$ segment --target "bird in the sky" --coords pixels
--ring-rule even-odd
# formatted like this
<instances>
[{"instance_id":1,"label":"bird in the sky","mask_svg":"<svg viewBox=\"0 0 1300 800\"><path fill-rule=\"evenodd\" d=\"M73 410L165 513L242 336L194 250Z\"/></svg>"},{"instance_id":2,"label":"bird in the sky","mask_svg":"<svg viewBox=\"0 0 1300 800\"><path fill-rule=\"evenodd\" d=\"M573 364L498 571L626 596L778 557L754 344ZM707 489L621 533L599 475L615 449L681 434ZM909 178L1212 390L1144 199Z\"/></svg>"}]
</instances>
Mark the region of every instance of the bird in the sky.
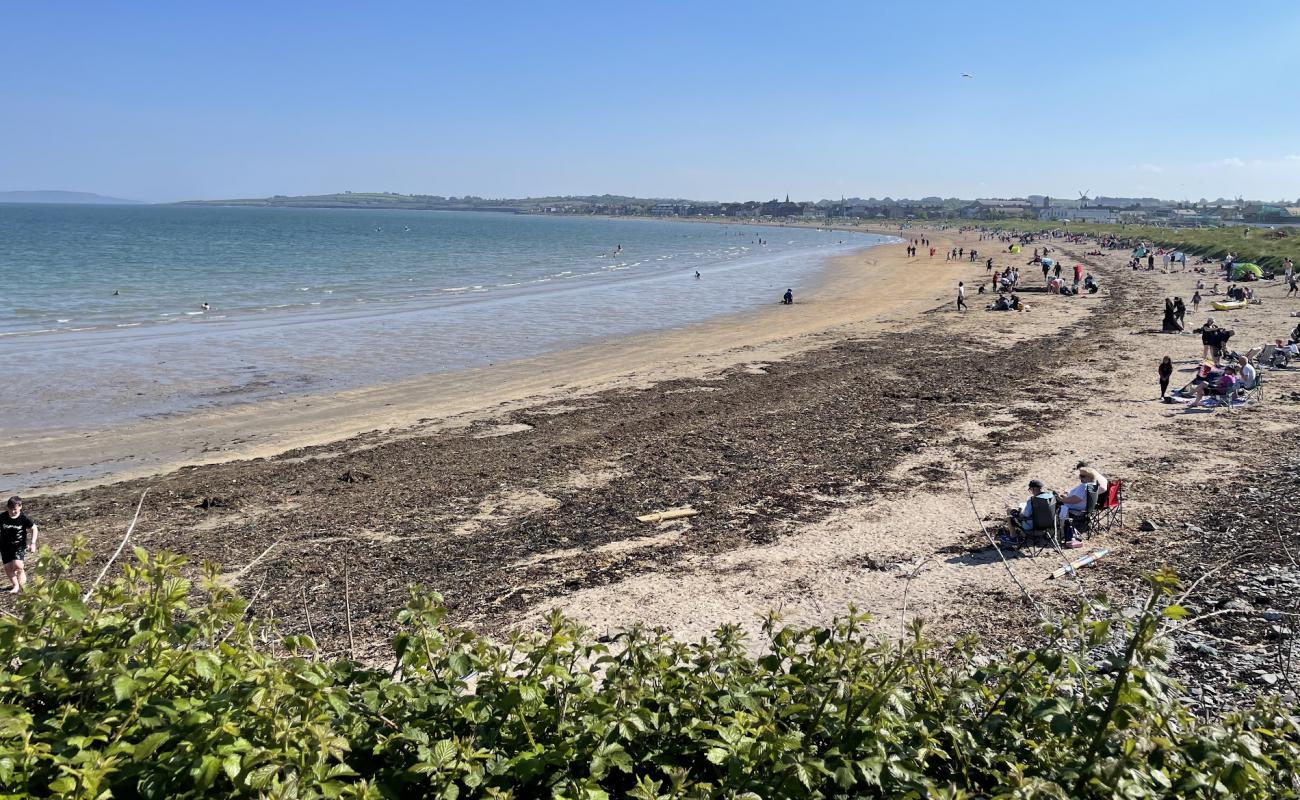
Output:
<instances>
[{"instance_id":1,"label":"bird in the sky","mask_svg":"<svg viewBox=\"0 0 1300 800\"><path fill-rule=\"evenodd\" d=\"M966 73L962 73L961 77L966 78L973 78L972 74Z\"/></svg>"}]
</instances>

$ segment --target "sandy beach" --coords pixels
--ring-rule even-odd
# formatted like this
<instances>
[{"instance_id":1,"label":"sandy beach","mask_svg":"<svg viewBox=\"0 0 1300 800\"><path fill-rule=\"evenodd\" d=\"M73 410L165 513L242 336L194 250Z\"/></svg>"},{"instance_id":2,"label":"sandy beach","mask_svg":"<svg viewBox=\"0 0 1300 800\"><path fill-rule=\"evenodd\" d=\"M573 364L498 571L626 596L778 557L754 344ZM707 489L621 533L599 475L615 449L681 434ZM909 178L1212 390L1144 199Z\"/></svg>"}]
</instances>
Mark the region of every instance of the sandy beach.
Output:
<instances>
[{"instance_id":1,"label":"sandy beach","mask_svg":"<svg viewBox=\"0 0 1300 800\"><path fill-rule=\"evenodd\" d=\"M1009 569L1045 609L1065 610L1081 593L1107 592L1120 603L1140 590L1140 575L1163 565L1201 570L1213 547L1183 526L1206 517L1208 490L1262 470L1292 451L1300 406L1300 369L1272 372L1266 400L1235 412L1203 413L1156 402L1155 364L1166 353L1186 380L1200 353L1199 336L1156 334L1164 296L1190 297L1197 275L1129 271L1124 250L1085 256L1091 245L1051 245L1059 258L1096 274L1104 289L1078 298L1029 294L1030 313L984 312L985 253L1001 268L1029 260L973 233L909 231L931 239L939 255L907 258L901 245L880 246L836 261L820 287L785 307L479 371L332 397L239 409L199 419L157 420L125 430L6 444L6 463L38 469L21 454L37 453L43 465L98 460L123 473L112 482L62 486L28 500L52 544L83 535L99 558L117 545L141 491L151 486L134 543L222 563L230 580L290 631L303 628L302 597L310 598L318 636L337 649L345 624L340 597L346 560L354 590L353 623L364 642L382 642L411 582L443 593L454 621L489 631L535 625L555 607L604 632L642 621L689 639L726 622L756 631L762 614L778 609L790 623L825 622L851 605L871 613L878 632L897 635L904 619L924 618L939 632L984 634L991 645L1034 634L1038 619L1008 575ZM1111 553L1073 579L1049 580L1062 561L1054 555L1003 562L981 531L1023 500L1028 477L1068 490L1079 459L1127 483L1126 525L1088 542ZM1257 284L1264 304L1229 313L1241 347L1286 335L1294 323L1282 284ZM638 515L688 505L700 514L656 525L636 521ZM977 263L942 258L953 245L982 251ZM143 478L175 451L189 466ZM970 312L953 311L956 281L966 281Z\"/></svg>"}]
</instances>

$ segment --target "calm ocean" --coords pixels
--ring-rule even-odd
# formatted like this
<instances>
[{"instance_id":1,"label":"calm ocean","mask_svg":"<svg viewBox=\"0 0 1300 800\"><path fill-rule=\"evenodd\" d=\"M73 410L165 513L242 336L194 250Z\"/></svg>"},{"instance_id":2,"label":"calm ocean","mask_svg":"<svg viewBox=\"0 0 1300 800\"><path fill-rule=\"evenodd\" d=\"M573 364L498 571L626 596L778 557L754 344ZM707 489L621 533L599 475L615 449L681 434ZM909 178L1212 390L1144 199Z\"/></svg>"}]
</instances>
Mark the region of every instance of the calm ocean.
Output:
<instances>
[{"instance_id":1,"label":"calm ocean","mask_svg":"<svg viewBox=\"0 0 1300 800\"><path fill-rule=\"evenodd\" d=\"M536 355L616 336L678 326L775 302L786 288L806 285L829 256L879 242L881 236L805 229L478 213L170 207L0 205L0 348L12 388L0 412L0 427L14 431L103 424L288 394L330 392Z\"/></svg>"}]
</instances>

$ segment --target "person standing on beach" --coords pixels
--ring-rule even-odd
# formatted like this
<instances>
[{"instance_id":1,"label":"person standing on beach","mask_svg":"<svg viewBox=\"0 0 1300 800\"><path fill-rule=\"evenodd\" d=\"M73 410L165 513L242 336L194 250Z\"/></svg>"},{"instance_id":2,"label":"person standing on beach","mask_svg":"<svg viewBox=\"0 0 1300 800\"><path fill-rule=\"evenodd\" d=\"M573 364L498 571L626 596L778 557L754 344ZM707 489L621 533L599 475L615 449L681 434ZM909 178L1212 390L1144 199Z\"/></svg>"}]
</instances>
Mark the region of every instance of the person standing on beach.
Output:
<instances>
[{"instance_id":1,"label":"person standing on beach","mask_svg":"<svg viewBox=\"0 0 1300 800\"><path fill-rule=\"evenodd\" d=\"M964 282L959 281L957 289L957 311L968 310L965 300L965 295Z\"/></svg>"},{"instance_id":2,"label":"person standing on beach","mask_svg":"<svg viewBox=\"0 0 1300 800\"><path fill-rule=\"evenodd\" d=\"M1300 295L1300 278L1293 272L1288 278L1288 291L1286 297L1290 297L1294 295Z\"/></svg>"},{"instance_id":3,"label":"person standing on beach","mask_svg":"<svg viewBox=\"0 0 1300 800\"><path fill-rule=\"evenodd\" d=\"M1192 298L1192 306L1194 312L1199 310L1199 306L1202 299L1198 289L1194 294Z\"/></svg>"},{"instance_id":4,"label":"person standing on beach","mask_svg":"<svg viewBox=\"0 0 1300 800\"><path fill-rule=\"evenodd\" d=\"M1166 395L1173 368L1172 362L1170 356L1165 356L1160 363L1158 369L1160 392L1160 397L1163 401Z\"/></svg>"},{"instance_id":5,"label":"person standing on beach","mask_svg":"<svg viewBox=\"0 0 1300 800\"><path fill-rule=\"evenodd\" d=\"M18 593L26 583L25 561L27 549L35 550L39 533L36 525L22 511L22 501L20 497L14 496L8 499L5 512L0 513L0 558L3 562L4 571L11 584L10 593Z\"/></svg>"}]
</instances>

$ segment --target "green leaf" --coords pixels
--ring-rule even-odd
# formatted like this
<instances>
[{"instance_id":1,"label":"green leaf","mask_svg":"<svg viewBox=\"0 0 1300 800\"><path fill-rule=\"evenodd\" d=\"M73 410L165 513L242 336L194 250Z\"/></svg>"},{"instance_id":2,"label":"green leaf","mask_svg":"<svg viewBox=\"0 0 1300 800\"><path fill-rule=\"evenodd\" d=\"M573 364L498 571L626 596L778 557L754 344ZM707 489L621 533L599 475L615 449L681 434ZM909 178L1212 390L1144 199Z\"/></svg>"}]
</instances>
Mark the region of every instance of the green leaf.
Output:
<instances>
[{"instance_id":1,"label":"green leaf","mask_svg":"<svg viewBox=\"0 0 1300 800\"><path fill-rule=\"evenodd\" d=\"M160 731L151 734L134 746L132 754L134 760L138 762L148 759L160 746L170 738L170 734L164 731Z\"/></svg>"},{"instance_id":2,"label":"green leaf","mask_svg":"<svg viewBox=\"0 0 1300 800\"><path fill-rule=\"evenodd\" d=\"M450 766L456 759L457 755L457 748L454 742L447 740L441 740L433 745L432 752L433 760L434 764L440 767Z\"/></svg>"},{"instance_id":3,"label":"green leaf","mask_svg":"<svg viewBox=\"0 0 1300 800\"><path fill-rule=\"evenodd\" d=\"M200 677L206 680L212 680L217 673L220 666L220 660L214 655L210 653L198 653L194 659L194 671Z\"/></svg>"},{"instance_id":4,"label":"green leaf","mask_svg":"<svg viewBox=\"0 0 1300 800\"><path fill-rule=\"evenodd\" d=\"M62 776L50 782L48 788L51 793L56 794L62 794L72 792L76 787L76 780L69 776Z\"/></svg>"},{"instance_id":5,"label":"green leaf","mask_svg":"<svg viewBox=\"0 0 1300 800\"><path fill-rule=\"evenodd\" d=\"M137 685L135 680L129 675L123 674L114 678L112 684L116 700L120 702L133 695Z\"/></svg>"},{"instance_id":6,"label":"green leaf","mask_svg":"<svg viewBox=\"0 0 1300 800\"><path fill-rule=\"evenodd\" d=\"M72 620L78 622L84 620L88 612L84 604L77 598L62 601L58 604L59 608Z\"/></svg>"},{"instance_id":7,"label":"green leaf","mask_svg":"<svg viewBox=\"0 0 1300 800\"><path fill-rule=\"evenodd\" d=\"M706 754L707 760L716 765L723 765L730 757L730 752L725 749L718 747L713 747L708 750Z\"/></svg>"},{"instance_id":8,"label":"green leaf","mask_svg":"<svg viewBox=\"0 0 1300 800\"><path fill-rule=\"evenodd\" d=\"M256 790L260 790L267 787L280 768L278 764L266 764L253 770L246 775L245 781L249 787Z\"/></svg>"}]
</instances>

